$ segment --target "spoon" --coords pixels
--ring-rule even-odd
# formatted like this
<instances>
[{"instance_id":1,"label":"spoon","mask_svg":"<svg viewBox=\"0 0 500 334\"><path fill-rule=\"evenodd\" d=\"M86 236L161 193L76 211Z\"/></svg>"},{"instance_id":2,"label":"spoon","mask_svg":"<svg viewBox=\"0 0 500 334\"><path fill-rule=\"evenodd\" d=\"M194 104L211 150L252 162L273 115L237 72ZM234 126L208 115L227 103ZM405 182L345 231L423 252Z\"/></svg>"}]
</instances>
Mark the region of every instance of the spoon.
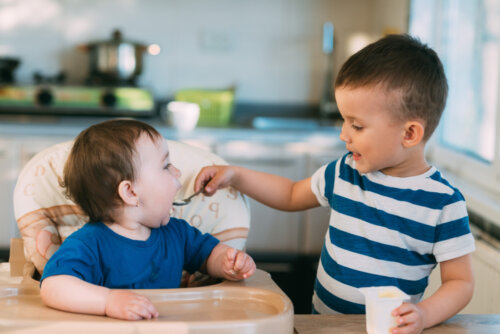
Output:
<instances>
[{"instance_id":1,"label":"spoon","mask_svg":"<svg viewBox=\"0 0 500 334\"><path fill-rule=\"evenodd\" d=\"M182 206L186 205L190 203L191 199L203 192L204 188L202 186L202 188L188 197L180 201L174 201L173 204L175 206Z\"/></svg>"}]
</instances>

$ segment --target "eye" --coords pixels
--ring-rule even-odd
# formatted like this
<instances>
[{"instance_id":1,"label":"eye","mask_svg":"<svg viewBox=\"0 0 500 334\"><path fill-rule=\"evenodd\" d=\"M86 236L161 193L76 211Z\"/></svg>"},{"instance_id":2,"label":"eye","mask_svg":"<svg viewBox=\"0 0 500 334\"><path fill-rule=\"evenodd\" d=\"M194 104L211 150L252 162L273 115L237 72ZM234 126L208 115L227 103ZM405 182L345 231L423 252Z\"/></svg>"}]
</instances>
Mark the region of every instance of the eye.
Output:
<instances>
[{"instance_id":1,"label":"eye","mask_svg":"<svg viewBox=\"0 0 500 334\"><path fill-rule=\"evenodd\" d=\"M172 166L173 168L173 164L171 163L167 163L164 168L164 169L169 170Z\"/></svg>"},{"instance_id":2,"label":"eye","mask_svg":"<svg viewBox=\"0 0 500 334\"><path fill-rule=\"evenodd\" d=\"M357 126L359 125L352 124L351 126L355 131L359 131L363 129L363 127L361 126Z\"/></svg>"}]
</instances>

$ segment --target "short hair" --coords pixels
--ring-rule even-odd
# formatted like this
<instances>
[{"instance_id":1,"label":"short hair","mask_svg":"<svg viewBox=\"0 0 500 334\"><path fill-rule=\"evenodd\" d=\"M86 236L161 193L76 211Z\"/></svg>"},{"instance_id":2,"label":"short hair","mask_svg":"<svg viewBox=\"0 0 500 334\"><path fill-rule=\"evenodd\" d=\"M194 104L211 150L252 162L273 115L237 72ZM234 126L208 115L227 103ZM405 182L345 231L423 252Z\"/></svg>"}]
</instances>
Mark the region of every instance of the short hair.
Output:
<instances>
[{"instance_id":1,"label":"short hair","mask_svg":"<svg viewBox=\"0 0 500 334\"><path fill-rule=\"evenodd\" d=\"M79 205L88 216L90 222L106 221L114 222L113 213L115 209L123 203L118 193L118 186L122 180L134 181L136 177L136 168L137 158L136 143L141 135L146 134L154 142L162 137L153 127L143 122L131 119L116 119L95 124L84 130L77 136L64 167L63 185L66 189L66 195Z\"/></svg>"},{"instance_id":2,"label":"short hair","mask_svg":"<svg viewBox=\"0 0 500 334\"><path fill-rule=\"evenodd\" d=\"M405 34L399 35L389 35L365 47L350 57L342 66L335 81L335 87L355 88L380 85L389 92L396 92L399 99L396 103L394 116L404 121L418 119L425 123L424 141L430 138L437 126L445 106L448 92L448 85L443 66L436 52L415 38Z\"/></svg>"}]
</instances>

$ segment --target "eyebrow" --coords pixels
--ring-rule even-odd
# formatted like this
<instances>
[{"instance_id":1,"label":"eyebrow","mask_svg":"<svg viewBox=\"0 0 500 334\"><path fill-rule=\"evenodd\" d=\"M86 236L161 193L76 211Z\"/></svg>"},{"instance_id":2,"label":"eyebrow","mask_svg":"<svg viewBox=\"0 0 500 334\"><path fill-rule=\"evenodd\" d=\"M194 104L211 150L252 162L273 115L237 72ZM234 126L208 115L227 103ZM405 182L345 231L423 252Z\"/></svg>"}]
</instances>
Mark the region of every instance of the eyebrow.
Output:
<instances>
[{"instance_id":1,"label":"eyebrow","mask_svg":"<svg viewBox=\"0 0 500 334\"><path fill-rule=\"evenodd\" d=\"M358 119L359 118L348 116L347 116L344 118L350 121L357 121Z\"/></svg>"}]
</instances>

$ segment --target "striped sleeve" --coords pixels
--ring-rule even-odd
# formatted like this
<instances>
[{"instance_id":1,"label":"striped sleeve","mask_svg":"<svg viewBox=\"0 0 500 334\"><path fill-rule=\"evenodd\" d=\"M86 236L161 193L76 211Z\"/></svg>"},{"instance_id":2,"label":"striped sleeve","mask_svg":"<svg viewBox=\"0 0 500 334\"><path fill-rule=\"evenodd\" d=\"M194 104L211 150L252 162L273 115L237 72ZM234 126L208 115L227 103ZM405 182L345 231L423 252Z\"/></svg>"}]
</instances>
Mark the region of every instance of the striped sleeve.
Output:
<instances>
[{"instance_id":1,"label":"striped sleeve","mask_svg":"<svg viewBox=\"0 0 500 334\"><path fill-rule=\"evenodd\" d=\"M468 215L465 201L461 193L456 188L454 194L449 198L449 202L442 209L440 218L437 223L435 231L435 243L433 252L437 262L442 262L471 253L475 250L474 240L470 231Z\"/></svg>"},{"instance_id":2,"label":"striped sleeve","mask_svg":"<svg viewBox=\"0 0 500 334\"><path fill-rule=\"evenodd\" d=\"M337 162L340 160L337 160L330 163L319 168L313 175L311 179L311 189L313 193L316 197L321 206L331 206L333 196L333 192L335 177L336 173L338 173L338 169Z\"/></svg>"}]
</instances>

